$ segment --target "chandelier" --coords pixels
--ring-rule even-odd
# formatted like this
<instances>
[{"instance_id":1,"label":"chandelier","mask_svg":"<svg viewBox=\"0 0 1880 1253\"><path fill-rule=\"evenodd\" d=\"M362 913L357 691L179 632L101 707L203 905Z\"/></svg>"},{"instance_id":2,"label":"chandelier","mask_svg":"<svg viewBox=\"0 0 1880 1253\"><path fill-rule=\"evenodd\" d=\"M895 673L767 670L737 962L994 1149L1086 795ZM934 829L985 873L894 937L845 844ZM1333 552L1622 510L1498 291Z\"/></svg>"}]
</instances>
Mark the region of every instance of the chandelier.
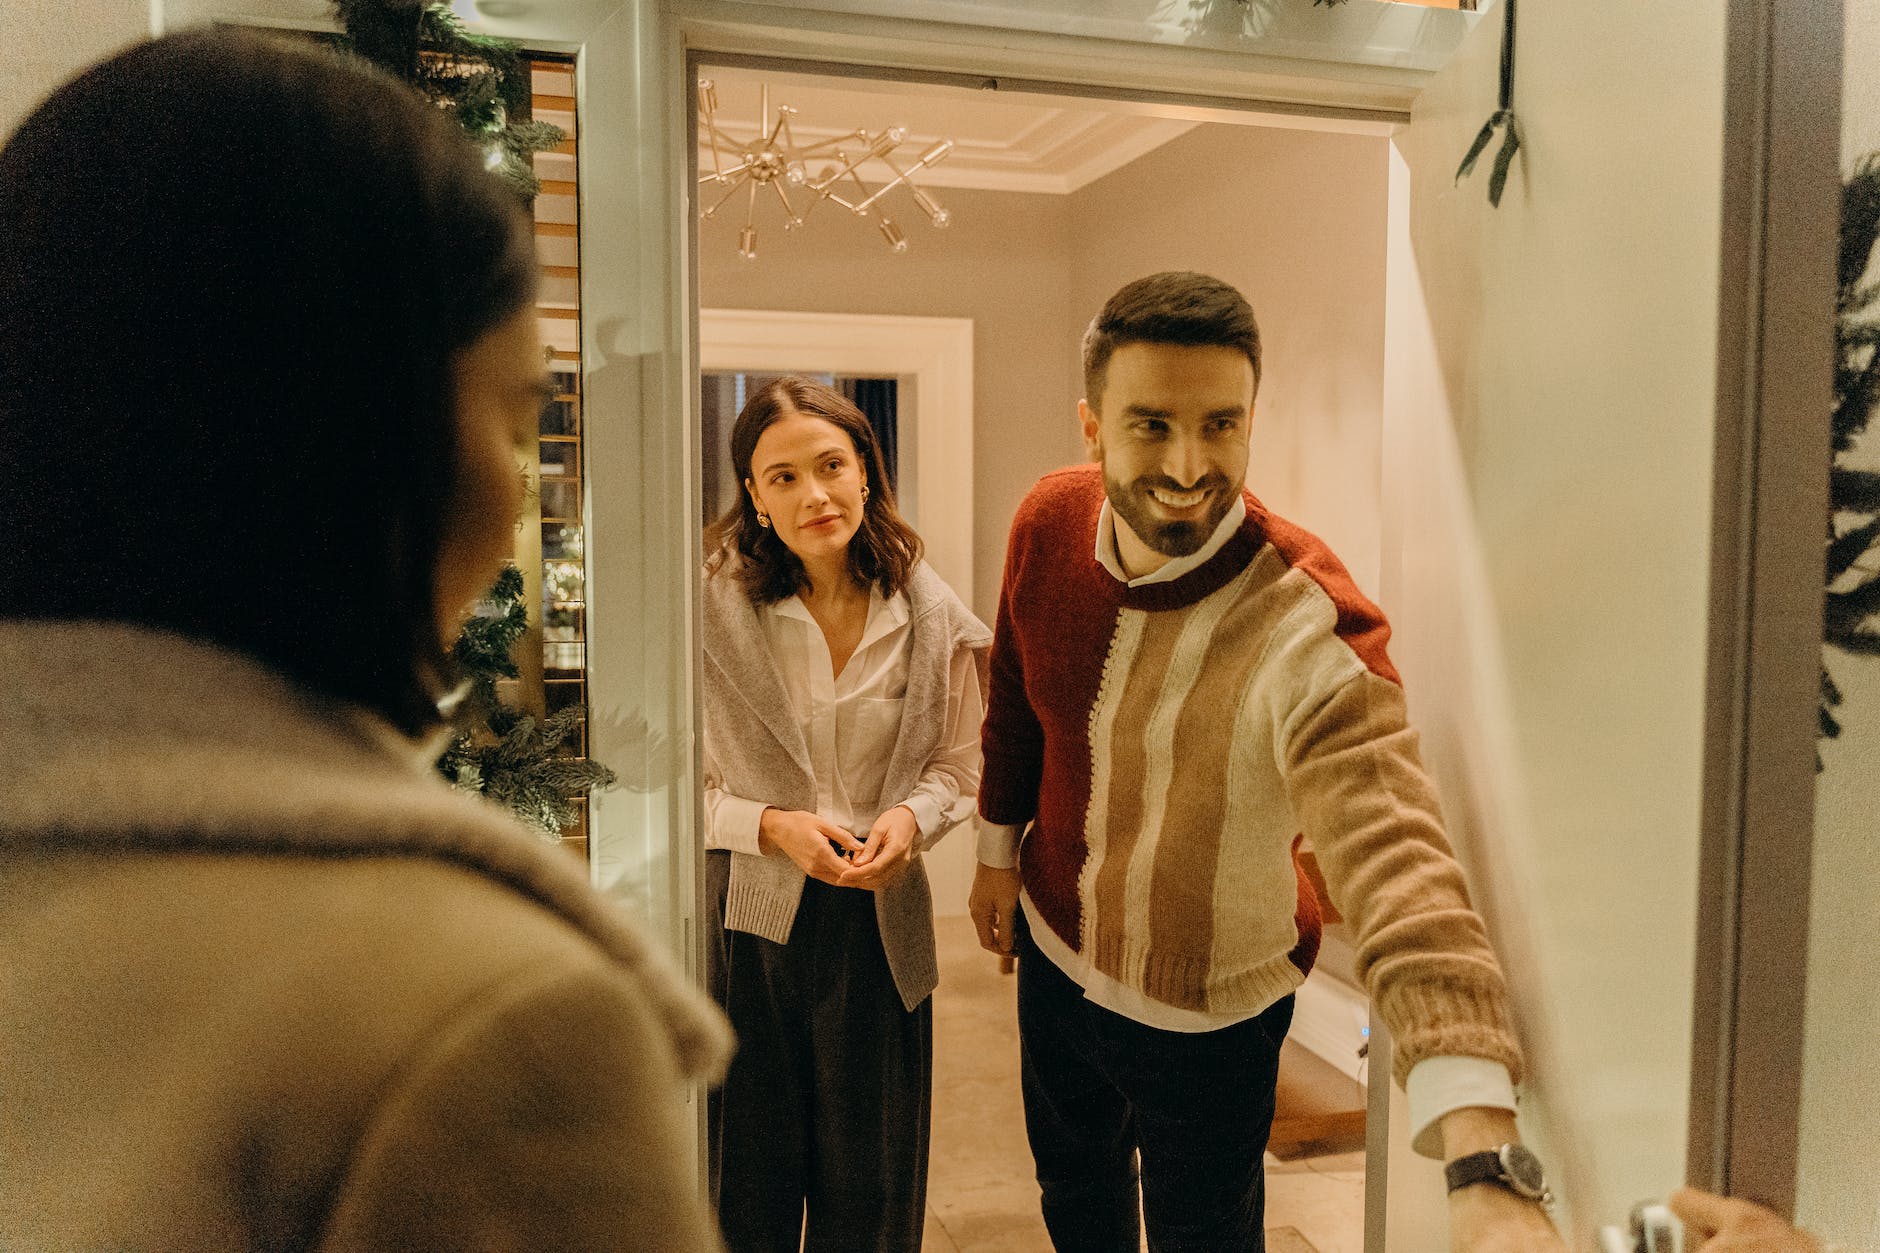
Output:
<instances>
[{"instance_id":1,"label":"chandelier","mask_svg":"<svg viewBox=\"0 0 1880 1253\"><path fill-rule=\"evenodd\" d=\"M903 229L877 205L888 192L904 185L935 227L946 228L952 216L913 181L913 176L941 161L954 146L950 138L933 143L905 170L891 155L908 139L904 127L894 126L874 134L862 129L807 145L798 145L790 126L798 111L787 105L778 105L773 122L768 85L762 86L757 137L740 141L720 128L715 82L701 78L697 83L699 115L711 150L712 170L699 176L700 187L710 184L727 190L700 215L709 220L742 189L746 190L746 220L739 234L738 254L746 260L756 259L756 204L769 188L783 208L785 231L803 226L810 211L825 199L859 217L875 219L880 233L893 254L906 253L909 241ZM895 176L871 191L857 169L870 159L884 163ZM798 213L792 190L802 196L803 210Z\"/></svg>"}]
</instances>

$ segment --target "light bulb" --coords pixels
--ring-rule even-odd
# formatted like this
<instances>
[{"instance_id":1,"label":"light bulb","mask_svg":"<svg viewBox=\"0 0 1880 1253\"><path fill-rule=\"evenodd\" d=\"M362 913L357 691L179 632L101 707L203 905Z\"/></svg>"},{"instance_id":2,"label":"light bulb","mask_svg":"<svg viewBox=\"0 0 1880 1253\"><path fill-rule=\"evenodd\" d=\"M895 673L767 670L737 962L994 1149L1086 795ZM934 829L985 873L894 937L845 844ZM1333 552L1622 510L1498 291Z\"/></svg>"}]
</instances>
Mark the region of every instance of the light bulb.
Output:
<instances>
[{"instance_id":1,"label":"light bulb","mask_svg":"<svg viewBox=\"0 0 1880 1253\"><path fill-rule=\"evenodd\" d=\"M805 165L800 161L791 161L786 164L784 173L785 181L792 186L801 186L807 179L807 171Z\"/></svg>"},{"instance_id":2,"label":"light bulb","mask_svg":"<svg viewBox=\"0 0 1880 1253\"><path fill-rule=\"evenodd\" d=\"M942 208L935 208L930 215L930 219L934 228L944 229L950 225L952 218L949 210Z\"/></svg>"}]
</instances>

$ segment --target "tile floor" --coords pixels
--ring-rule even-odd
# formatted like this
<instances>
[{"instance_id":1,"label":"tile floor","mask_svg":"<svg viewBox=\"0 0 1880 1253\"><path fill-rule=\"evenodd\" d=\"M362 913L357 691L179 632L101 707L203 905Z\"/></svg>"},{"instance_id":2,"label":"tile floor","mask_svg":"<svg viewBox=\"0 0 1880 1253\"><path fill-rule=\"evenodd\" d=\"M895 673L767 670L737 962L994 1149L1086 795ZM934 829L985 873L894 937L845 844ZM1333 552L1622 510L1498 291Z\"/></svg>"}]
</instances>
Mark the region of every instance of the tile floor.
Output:
<instances>
[{"instance_id":1,"label":"tile floor","mask_svg":"<svg viewBox=\"0 0 1880 1253\"><path fill-rule=\"evenodd\" d=\"M941 980L935 1003L935 1087L927 1221L922 1253L1049 1253L1051 1245L1040 1218L1020 1107L1013 978L999 974L997 959L979 949L969 919L956 917L938 919ZM1287 1161L1267 1157L1268 1253L1361 1253L1364 1168L1362 1152Z\"/></svg>"}]
</instances>

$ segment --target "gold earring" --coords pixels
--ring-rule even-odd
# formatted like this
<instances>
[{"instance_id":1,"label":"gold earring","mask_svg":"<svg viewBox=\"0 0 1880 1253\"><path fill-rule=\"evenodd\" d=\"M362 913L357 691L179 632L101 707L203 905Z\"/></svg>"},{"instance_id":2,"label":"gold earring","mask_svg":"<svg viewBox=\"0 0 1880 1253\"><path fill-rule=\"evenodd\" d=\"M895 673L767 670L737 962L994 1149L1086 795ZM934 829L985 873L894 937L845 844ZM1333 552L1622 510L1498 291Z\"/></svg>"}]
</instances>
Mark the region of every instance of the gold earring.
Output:
<instances>
[{"instance_id":1,"label":"gold earring","mask_svg":"<svg viewBox=\"0 0 1880 1253\"><path fill-rule=\"evenodd\" d=\"M865 484L861 487L860 497L864 502L868 499L869 493L869 487Z\"/></svg>"},{"instance_id":2,"label":"gold earring","mask_svg":"<svg viewBox=\"0 0 1880 1253\"><path fill-rule=\"evenodd\" d=\"M756 513L757 520L760 526L766 528L770 526L770 517L759 509Z\"/></svg>"}]
</instances>

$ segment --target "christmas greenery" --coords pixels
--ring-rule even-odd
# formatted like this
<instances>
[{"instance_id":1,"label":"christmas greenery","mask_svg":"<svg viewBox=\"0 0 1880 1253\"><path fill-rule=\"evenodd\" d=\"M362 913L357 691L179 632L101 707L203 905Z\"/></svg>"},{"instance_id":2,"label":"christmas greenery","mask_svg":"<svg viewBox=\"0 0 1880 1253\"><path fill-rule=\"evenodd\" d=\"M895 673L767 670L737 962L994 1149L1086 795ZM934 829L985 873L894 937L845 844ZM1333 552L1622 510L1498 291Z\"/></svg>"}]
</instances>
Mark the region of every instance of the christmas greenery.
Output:
<instances>
[{"instance_id":1,"label":"christmas greenery","mask_svg":"<svg viewBox=\"0 0 1880 1253\"><path fill-rule=\"evenodd\" d=\"M497 681L519 677L511 654L528 627L521 573L513 565L506 568L477 614L467 622L452 651L467 680L452 720L456 730L451 743L436 766L455 785L481 794L505 806L549 841L555 839L578 816L570 798L615 781L615 773L596 762L560 754L562 749L578 731L584 711L576 704L540 721L503 703Z\"/></svg>"},{"instance_id":2,"label":"christmas greenery","mask_svg":"<svg viewBox=\"0 0 1880 1253\"><path fill-rule=\"evenodd\" d=\"M451 115L487 154L490 168L526 198L540 190L531 157L566 138L560 128L528 118L532 87L518 42L469 32L447 4L426 0L333 0L334 13L343 30L341 46L412 84Z\"/></svg>"},{"instance_id":3,"label":"christmas greenery","mask_svg":"<svg viewBox=\"0 0 1880 1253\"><path fill-rule=\"evenodd\" d=\"M1880 280L1866 281L1880 235L1880 152L1861 161L1843 189L1838 268L1837 328L1832 420L1833 458L1826 556L1825 642L1852 655L1880 657L1880 471L1855 465L1857 455L1864 451L1869 466L1876 462L1873 449L1861 449L1861 440L1880 405ZM1823 736L1838 736L1841 727L1833 714L1842 697L1824 661L1819 719Z\"/></svg>"},{"instance_id":4,"label":"christmas greenery","mask_svg":"<svg viewBox=\"0 0 1880 1253\"><path fill-rule=\"evenodd\" d=\"M612 770L565 751L578 734L584 710L577 704L540 720L504 703L497 683L520 676L512 654L529 626L522 577L512 565L506 569L454 644L453 655L466 680L452 718L454 737L436 767L452 783L504 805L545 838L553 841L578 816L572 798L616 781ZM489 168L526 199L540 190L531 156L565 139L561 129L528 118L533 85L517 42L470 33L446 4L428 0L333 0L333 10L343 32L339 46L408 82L451 116L487 155Z\"/></svg>"}]
</instances>

